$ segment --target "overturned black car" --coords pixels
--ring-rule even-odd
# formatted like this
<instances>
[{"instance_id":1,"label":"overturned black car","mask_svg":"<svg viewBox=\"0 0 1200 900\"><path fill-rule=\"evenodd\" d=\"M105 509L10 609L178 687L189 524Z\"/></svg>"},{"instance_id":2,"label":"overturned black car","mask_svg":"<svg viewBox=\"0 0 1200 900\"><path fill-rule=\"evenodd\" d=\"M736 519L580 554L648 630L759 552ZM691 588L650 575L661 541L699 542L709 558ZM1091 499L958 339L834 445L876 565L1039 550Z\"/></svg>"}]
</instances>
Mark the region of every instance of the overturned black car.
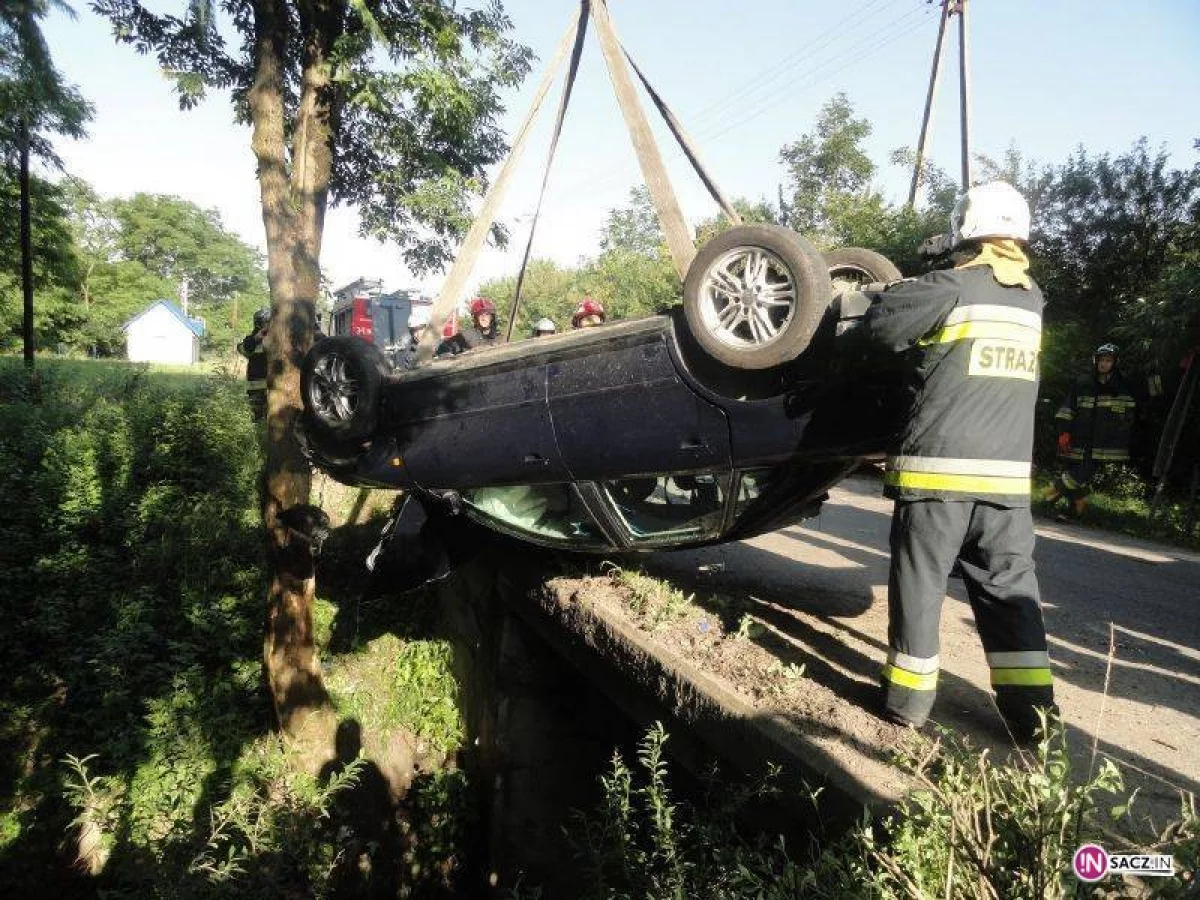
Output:
<instances>
[{"instance_id":1,"label":"overturned black car","mask_svg":"<svg viewBox=\"0 0 1200 900\"><path fill-rule=\"evenodd\" d=\"M303 365L301 439L312 462L345 483L407 490L426 511L460 510L477 523L535 544L596 553L658 549L742 539L815 515L829 487L882 450L898 428L905 407L902 384L876 366L861 371L850 354L832 352L835 340L863 311L853 300L853 287L901 277L885 258L864 250L835 251L824 258L796 233L772 226L739 226L715 238L698 253L685 281L683 307L638 320L474 350L412 370L394 370L374 346L353 337L326 338L314 345Z\"/></svg>"}]
</instances>

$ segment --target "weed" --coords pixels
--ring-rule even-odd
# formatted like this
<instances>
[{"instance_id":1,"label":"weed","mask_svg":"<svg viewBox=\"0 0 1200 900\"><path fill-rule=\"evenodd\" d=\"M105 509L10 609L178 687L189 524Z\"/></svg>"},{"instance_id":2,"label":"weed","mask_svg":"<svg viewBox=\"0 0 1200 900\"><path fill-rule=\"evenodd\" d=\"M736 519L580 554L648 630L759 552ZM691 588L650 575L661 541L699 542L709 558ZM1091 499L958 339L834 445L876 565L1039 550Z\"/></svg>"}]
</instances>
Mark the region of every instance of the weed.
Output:
<instances>
[{"instance_id":1,"label":"weed","mask_svg":"<svg viewBox=\"0 0 1200 900\"><path fill-rule=\"evenodd\" d=\"M648 575L640 570L624 569L607 561L602 567L614 584L624 587L630 609L646 630L654 631L666 623L685 616L691 610L695 596L688 595L666 582Z\"/></svg>"},{"instance_id":2,"label":"weed","mask_svg":"<svg viewBox=\"0 0 1200 900\"><path fill-rule=\"evenodd\" d=\"M638 750L639 772L631 770L618 753L601 781L604 796L591 815L576 814L570 834L584 872L584 897L590 900L693 898L707 900L744 897L771 900L802 897L841 900L920 898L1041 900L1075 895L1079 885L1070 873L1070 857L1077 845L1093 838L1111 846L1113 818L1128 818L1131 797L1121 798L1122 778L1112 762L1102 764L1095 776L1081 783L1072 779L1064 732L1059 723L1050 723L1038 748L1014 764L999 763L947 732L935 742L915 741L898 755L896 765L916 781L917 787L885 821L863 823L821 846L816 839L803 857L795 860L781 838L773 843L742 833L733 822L750 801L777 795L777 772L771 771L759 782L734 789L714 775L709 784L716 787L700 808L674 801L668 786L669 772L662 753L668 737L659 723L647 732ZM1178 820L1150 840L1134 841L1120 849L1173 854L1178 874L1172 879L1149 879L1148 896L1175 897L1195 888L1200 829L1194 798L1187 797ZM1105 796L1120 801L1107 811L1100 802ZM809 791L808 799L816 808L820 791ZM527 888L513 897L533 896Z\"/></svg>"},{"instance_id":3,"label":"weed","mask_svg":"<svg viewBox=\"0 0 1200 900\"><path fill-rule=\"evenodd\" d=\"M750 640L760 637L767 632L764 625L749 613L743 613L738 621L738 625L735 633L737 637Z\"/></svg>"},{"instance_id":4,"label":"weed","mask_svg":"<svg viewBox=\"0 0 1200 900\"><path fill-rule=\"evenodd\" d=\"M668 735L658 722L646 734L638 748L638 773L629 768L619 753L614 755L609 772L602 777L603 798L592 815L576 814L569 834L583 869L584 899L593 900L636 897L651 900L688 897L698 900L741 897L771 899L799 896L805 870L791 859L782 840L773 843L744 837L733 823L748 803L776 792L774 771L756 783L735 789L715 778L704 809L675 801L669 787L669 770L663 754Z\"/></svg>"}]
</instances>

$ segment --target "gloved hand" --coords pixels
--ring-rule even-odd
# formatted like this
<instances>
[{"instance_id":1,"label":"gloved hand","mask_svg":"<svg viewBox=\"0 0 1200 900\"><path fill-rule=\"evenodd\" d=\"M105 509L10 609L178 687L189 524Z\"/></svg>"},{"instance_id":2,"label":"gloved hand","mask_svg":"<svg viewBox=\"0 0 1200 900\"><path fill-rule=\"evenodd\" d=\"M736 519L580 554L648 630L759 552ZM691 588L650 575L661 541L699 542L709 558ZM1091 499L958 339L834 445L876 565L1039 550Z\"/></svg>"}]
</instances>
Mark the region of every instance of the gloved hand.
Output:
<instances>
[{"instance_id":1,"label":"gloved hand","mask_svg":"<svg viewBox=\"0 0 1200 900\"><path fill-rule=\"evenodd\" d=\"M949 253L953 247L953 239L951 234L938 234L925 239L918 247L918 256L927 259L932 259L943 256Z\"/></svg>"},{"instance_id":2,"label":"gloved hand","mask_svg":"<svg viewBox=\"0 0 1200 900\"><path fill-rule=\"evenodd\" d=\"M1067 432L1063 432L1059 434L1057 442L1058 449L1060 454L1068 454L1071 448L1071 435Z\"/></svg>"}]
</instances>

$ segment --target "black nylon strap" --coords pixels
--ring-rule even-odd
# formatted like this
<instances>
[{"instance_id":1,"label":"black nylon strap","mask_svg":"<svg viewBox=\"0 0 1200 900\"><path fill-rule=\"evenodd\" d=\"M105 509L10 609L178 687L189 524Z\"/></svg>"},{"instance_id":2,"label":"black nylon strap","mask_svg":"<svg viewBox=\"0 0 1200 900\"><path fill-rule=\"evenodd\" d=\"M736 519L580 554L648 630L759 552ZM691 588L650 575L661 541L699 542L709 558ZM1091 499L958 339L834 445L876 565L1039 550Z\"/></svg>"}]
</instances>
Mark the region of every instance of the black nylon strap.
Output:
<instances>
[{"instance_id":1,"label":"black nylon strap","mask_svg":"<svg viewBox=\"0 0 1200 900\"><path fill-rule=\"evenodd\" d=\"M726 198L708 172L699 157L698 151L681 124L626 49L622 47L622 51L643 85L691 164L712 197L734 225L742 225L742 219L730 201Z\"/></svg>"},{"instance_id":2,"label":"black nylon strap","mask_svg":"<svg viewBox=\"0 0 1200 900\"><path fill-rule=\"evenodd\" d=\"M432 358L440 338L440 331L454 310L493 223L517 162L521 156L531 131L531 125L553 81L553 77L580 25L580 14L577 10L540 83L533 102L495 181L485 196L482 206L461 246L440 294L431 311L430 322L418 345L415 364L422 365Z\"/></svg>"},{"instance_id":3,"label":"black nylon strap","mask_svg":"<svg viewBox=\"0 0 1200 900\"><path fill-rule=\"evenodd\" d=\"M581 0L579 22L571 58L565 79L554 128L547 156L537 203L524 251L516 285L505 341L511 341L520 306L522 291L532 246L546 191L550 172L575 81L586 34L590 0Z\"/></svg>"}]
</instances>

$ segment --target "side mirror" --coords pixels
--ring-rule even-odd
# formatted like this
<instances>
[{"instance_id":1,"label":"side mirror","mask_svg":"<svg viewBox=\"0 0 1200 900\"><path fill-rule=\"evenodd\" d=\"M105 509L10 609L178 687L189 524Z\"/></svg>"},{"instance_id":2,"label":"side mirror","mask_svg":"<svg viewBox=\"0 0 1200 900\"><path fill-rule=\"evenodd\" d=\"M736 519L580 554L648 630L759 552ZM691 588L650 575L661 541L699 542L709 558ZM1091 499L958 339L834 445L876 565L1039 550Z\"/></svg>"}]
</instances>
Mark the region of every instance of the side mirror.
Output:
<instances>
[{"instance_id":1,"label":"side mirror","mask_svg":"<svg viewBox=\"0 0 1200 900\"><path fill-rule=\"evenodd\" d=\"M375 577L385 582L389 589L401 593L447 577L453 570L446 543L424 506L416 496L409 494L404 497L398 508L385 525L379 541L366 560L366 567Z\"/></svg>"}]
</instances>

